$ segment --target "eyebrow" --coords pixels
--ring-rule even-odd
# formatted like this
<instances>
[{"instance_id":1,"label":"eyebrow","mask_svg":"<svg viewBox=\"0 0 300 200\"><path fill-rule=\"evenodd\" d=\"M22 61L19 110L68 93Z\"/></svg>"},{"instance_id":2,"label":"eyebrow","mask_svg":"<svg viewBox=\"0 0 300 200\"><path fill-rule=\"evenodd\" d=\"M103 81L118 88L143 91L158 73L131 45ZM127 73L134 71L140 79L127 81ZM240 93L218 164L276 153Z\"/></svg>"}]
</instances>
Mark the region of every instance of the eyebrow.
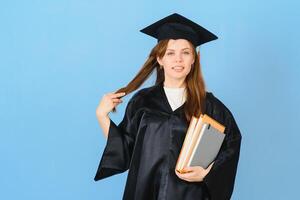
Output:
<instances>
[{"instance_id":1,"label":"eyebrow","mask_svg":"<svg viewBox=\"0 0 300 200\"><path fill-rule=\"evenodd\" d=\"M188 48L184 48L181 50L186 50L186 49L190 50L190 48L186 47ZM166 50L175 51L174 49L173 49L168 49Z\"/></svg>"}]
</instances>

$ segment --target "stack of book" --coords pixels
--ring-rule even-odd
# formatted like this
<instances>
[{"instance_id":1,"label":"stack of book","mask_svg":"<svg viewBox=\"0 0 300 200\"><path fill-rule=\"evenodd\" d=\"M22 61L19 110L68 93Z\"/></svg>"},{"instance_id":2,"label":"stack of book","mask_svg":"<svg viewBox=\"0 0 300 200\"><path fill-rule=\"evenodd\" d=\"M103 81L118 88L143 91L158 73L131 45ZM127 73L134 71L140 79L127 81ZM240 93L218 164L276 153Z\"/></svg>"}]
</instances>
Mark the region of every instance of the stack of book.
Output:
<instances>
[{"instance_id":1,"label":"stack of book","mask_svg":"<svg viewBox=\"0 0 300 200\"><path fill-rule=\"evenodd\" d=\"M224 131L226 126L224 126L212 118L205 114L203 115L201 114L199 118L193 116L191 119L181 151L178 158L176 166L176 170L180 173L185 173L184 168L191 166L200 166L206 169L215 159L220 149L222 144L225 137Z\"/></svg>"}]
</instances>

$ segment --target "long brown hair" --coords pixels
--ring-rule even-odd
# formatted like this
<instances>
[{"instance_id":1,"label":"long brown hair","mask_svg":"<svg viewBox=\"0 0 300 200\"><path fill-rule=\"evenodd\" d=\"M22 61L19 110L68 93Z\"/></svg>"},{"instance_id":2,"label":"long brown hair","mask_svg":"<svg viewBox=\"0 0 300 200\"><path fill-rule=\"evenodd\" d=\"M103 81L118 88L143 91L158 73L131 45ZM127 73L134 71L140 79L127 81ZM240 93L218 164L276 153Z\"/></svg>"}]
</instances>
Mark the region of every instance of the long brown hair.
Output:
<instances>
[{"instance_id":1,"label":"long brown hair","mask_svg":"<svg viewBox=\"0 0 300 200\"><path fill-rule=\"evenodd\" d=\"M191 121L190 120L192 116L200 117L200 114L204 113L205 107L205 102L206 92L205 83L202 74L200 66L199 58L199 54L197 54L196 48L190 43L191 47L195 50L193 52L195 61L191 68L191 72L187 75L185 80L187 92L187 96L186 101L184 107L184 111L187 121ZM129 82L127 86L124 87L117 90L116 93L125 91L126 95L134 91L140 87L147 79L153 72L155 68L157 73L155 85L162 83L165 79L164 74L164 70L159 65L157 61L157 57L162 58L165 54L167 47L169 39L159 41L157 45L152 49L149 56L146 61L142 67L133 79ZM117 111L114 107L113 112Z\"/></svg>"}]
</instances>

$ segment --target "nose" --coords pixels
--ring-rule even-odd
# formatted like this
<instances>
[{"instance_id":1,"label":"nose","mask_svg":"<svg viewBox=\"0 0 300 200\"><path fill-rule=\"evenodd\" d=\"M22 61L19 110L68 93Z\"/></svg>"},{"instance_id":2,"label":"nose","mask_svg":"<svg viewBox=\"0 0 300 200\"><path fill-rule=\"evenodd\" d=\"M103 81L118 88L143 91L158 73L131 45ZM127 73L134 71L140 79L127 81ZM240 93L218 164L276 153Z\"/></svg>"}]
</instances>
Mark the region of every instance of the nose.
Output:
<instances>
[{"instance_id":1,"label":"nose","mask_svg":"<svg viewBox=\"0 0 300 200\"><path fill-rule=\"evenodd\" d=\"M175 61L178 62L182 62L182 57L181 53L177 53L175 57Z\"/></svg>"}]
</instances>

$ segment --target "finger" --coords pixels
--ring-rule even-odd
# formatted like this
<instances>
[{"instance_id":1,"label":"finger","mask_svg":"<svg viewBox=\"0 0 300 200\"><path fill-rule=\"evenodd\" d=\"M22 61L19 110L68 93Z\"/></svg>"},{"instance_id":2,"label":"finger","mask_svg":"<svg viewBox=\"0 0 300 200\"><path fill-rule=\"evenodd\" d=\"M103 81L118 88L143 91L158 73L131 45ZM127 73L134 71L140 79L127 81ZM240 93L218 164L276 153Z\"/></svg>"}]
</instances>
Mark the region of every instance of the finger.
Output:
<instances>
[{"instance_id":1,"label":"finger","mask_svg":"<svg viewBox=\"0 0 300 200\"><path fill-rule=\"evenodd\" d=\"M182 174L176 171L177 176L181 179L186 181L191 182L192 181L191 177L187 176L185 175L187 174Z\"/></svg>"},{"instance_id":2,"label":"finger","mask_svg":"<svg viewBox=\"0 0 300 200\"><path fill-rule=\"evenodd\" d=\"M104 95L104 97L111 98L119 98L125 95L126 94L120 93L108 93Z\"/></svg>"},{"instance_id":3,"label":"finger","mask_svg":"<svg viewBox=\"0 0 300 200\"><path fill-rule=\"evenodd\" d=\"M194 176L194 173L193 172L190 172L186 173L181 173L183 174L180 173L179 175L181 178L188 179Z\"/></svg>"},{"instance_id":4,"label":"finger","mask_svg":"<svg viewBox=\"0 0 300 200\"><path fill-rule=\"evenodd\" d=\"M184 174L177 171L175 171L176 175L180 177L184 176L182 175Z\"/></svg>"},{"instance_id":5,"label":"finger","mask_svg":"<svg viewBox=\"0 0 300 200\"><path fill-rule=\"evenodd\" d=\"M202 171L204 170L204 168L200 166L191 166L189 167L185 167L184 170L185 171L189 172Z\"/></svg>"},{"instance_id":6,"label":"finger","mask_svg":"<svg viewBox=\"0 0 300 200\"><path fill-rule=\"evenodd\" d=\"M104 97L109 97L110 99L113 94L114 96L114 93L108 93L104 94Z\"/></svg>"},{"instance_id":7,"label":"finger","mask_svg":"<svg viewBox=\"0 0 300 200\"><path fill-rule=\"evenodd\" d=\"M211 169L214 163L213 161L209 166L208 168Z\"/></svg>"},{"instance_id":8,"label":"finger","mask_svg":"<svg viewBox=\"0 0 300 200\"><path fill-rule=\"evenodd\" d=\"M191 178L189 177L179 176L180 179L190 182L191 180Z\"/></svg>"},{"instance_id":9,"label":"finger","mask_svg":"<svg viewBox=\"0 0 300 200\"><path fill-rule=\"evenodd\" d=\"M187 173L194 171L194 168L192 167L184 167L183 170L186 174Z\"/></svg>"},{"instance_id":10,"label":"finger","mask_svg":"<svg viewBox=\"0 0 300 200\"><path fill-rule=\"evenodd\" d=\"M185 181L186 177L179 173L177 175L180 179L184 179Z\"/></svg>"},{"instance_id":11,"label":"finger","mask_svg":"<svg viewBox=\"0 0 300 200\"><path fill-rule=\"evenodd\" d=\"M205 174L208 174L212 167L214 163L214 162L210 164L205 170Z\"/></svg>"},{"instance_id":12,"label":"finger","mask_svg":"<svg viewBox=\"0 0 300 200\"><path fill-rule=\"evenodd\" d=\"M127 93L123 92L119 92L121 93L114 93L109 96L112 98L118 98L123 96Z\"/></svg>"},{"instance_id":13,"label":"finger","mask_svg":"<svg viewBox=\"0 0 300 200\"><path fill-rule=\"evenodd\" d=\"M113 107L115 107L119 105L121 103L119 102L115 103L113 103Z\"/></svg>"},{"instance_id":14,"label":"finger","mask_svg":"<svg viewBox=\"0 0 300 200\"><path fill-rule=\"evenodd\" d=\"M115 98L117 99L112 99L113 103L119 103L124 102L120 99Z\"/></svg>"}]
</instances>

